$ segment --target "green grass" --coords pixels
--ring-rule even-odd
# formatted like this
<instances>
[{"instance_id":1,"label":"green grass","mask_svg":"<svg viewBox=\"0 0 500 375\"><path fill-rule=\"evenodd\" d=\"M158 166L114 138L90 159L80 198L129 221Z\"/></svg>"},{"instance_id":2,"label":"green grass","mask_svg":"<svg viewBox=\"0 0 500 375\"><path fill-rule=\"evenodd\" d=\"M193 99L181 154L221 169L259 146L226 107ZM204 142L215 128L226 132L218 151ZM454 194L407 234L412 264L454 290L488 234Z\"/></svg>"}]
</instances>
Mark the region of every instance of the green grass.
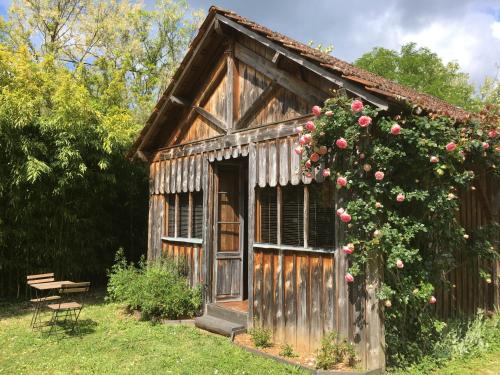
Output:
<instances>
[{"instance_id":1,"label":"green grass","mask_svg":"<svg viewBox=\"0 0 500 375\"><path fill-rule=\"evenodd\" d=\"M29 327L31 312L25 305L0 304L0 374L245 374L304 374L301 370L250 354L231 344L227 338L209 334L192 327L163 325L137 321L123 313L118 304L94 303L85 307L81 314L82 324L81 336L48 337L37 332L33 332Z\"/></svg>"}]
</instances>

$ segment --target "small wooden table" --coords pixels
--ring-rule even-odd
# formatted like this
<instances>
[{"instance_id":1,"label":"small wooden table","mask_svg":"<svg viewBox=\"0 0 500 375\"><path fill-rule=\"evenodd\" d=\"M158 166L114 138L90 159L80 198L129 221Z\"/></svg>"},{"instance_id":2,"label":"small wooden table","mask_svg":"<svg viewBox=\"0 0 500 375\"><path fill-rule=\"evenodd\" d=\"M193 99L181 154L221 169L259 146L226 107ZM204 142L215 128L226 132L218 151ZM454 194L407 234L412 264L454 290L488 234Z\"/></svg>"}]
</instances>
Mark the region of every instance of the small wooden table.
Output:
<instances>
[{"instance_id":1,"label":"small wooden table","mask_svg":"<svg viewBox=\"0 0 500 375\"><path fill-rule=\"evenodd\" d=\"M61 288L63 284L73 284L74 282L66 280L67 281L57 281L51 282L30 284L36 291L36 296L35 309L33 314L32 323L32 328L37 328L37 320L43 307L56 298L60 297L50 298L52 296L56 294L53 292Z\"/></svg>"},{"instance_id":2,"label":"small wooden table","mask_svg":"<svg viewBox=\"0 0 500 375\"><path fill-rule=\"evenodd\" d=\"M63 283L64 284L73 284L73 282L71 281L53 281L55 282L51 282L36 284L31 284L31 288L32 287L40 291L44 291L56 289L60 289Z\"/></svg>"}]
</instances>

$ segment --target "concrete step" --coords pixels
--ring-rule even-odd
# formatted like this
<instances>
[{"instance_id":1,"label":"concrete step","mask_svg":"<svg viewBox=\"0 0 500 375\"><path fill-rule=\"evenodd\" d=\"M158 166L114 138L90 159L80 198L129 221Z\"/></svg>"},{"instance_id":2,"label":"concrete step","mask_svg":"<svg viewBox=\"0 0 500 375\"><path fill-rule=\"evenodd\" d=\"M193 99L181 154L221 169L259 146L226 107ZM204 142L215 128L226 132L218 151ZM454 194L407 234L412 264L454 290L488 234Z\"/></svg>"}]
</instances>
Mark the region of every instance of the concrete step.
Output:
<instances>
[{"instance_id":1,"label":"concrete step","mask_svg":"<svg viewBox=\"0 0 500 375\"><path fill-rule=\"evenodd\" d=\"M246 328L247 326L247 313L235 310L222 307L214 303L207 305L207 315L224 320L226 320L233 323L238 324Z\"/></svg>"},{"instance_id":2,"label":"concrete step","mask_svg":"<svg viewBox=\"0 0 500 375\"><path fill-rule=\"evenodd\" d=\"M195 326L201 329L205 330L225 336L230 337L236 332L244 331L245 327L241 325L208 315L204 315L195 319Z\"/></svg>"}]
</instances>

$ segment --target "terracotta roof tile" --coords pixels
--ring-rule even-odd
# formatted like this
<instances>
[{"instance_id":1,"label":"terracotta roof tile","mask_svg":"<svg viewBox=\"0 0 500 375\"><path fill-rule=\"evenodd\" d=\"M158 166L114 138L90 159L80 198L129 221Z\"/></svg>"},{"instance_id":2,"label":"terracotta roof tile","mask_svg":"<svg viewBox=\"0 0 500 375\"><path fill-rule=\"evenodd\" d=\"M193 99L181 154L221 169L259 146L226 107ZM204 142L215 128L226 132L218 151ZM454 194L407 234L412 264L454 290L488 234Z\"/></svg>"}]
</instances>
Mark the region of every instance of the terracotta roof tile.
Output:
<instances>
[{"instance_id":1,"label":"terracotta roof tile","mask_svg":"<svg viewBox=\"0 0 500 375\"><path fill-rule=\"evenodd\" d=\"M292 39L282 34L273 31L263 26L245 18L231 11L220 8L214 6L210 8L210 12L215 12L224 16L242 25L247 26L262 35L277 42L282 44L283 47L295 50L306 58L318 63L322 66L335 72L339 72L346 78L358 83L362 83L374 92L401 100L405 100L415 106L419 106L430 112L449 116L459 121L465 121L471 117L471 113L463 109L431 95L421 93L415 90L369 72L365 70Z\"/></svg>"}]
</instances>

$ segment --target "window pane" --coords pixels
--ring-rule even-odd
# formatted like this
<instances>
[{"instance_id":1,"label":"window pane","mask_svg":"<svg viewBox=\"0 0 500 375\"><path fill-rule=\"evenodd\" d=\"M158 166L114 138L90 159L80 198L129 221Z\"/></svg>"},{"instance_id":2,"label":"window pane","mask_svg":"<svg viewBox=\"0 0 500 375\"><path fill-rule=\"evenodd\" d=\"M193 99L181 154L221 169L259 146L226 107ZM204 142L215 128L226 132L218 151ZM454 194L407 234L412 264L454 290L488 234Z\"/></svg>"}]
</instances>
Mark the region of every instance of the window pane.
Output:
<instances>
[{"instance_id":1,"label":"window pane","mask_svg":"<svg viewBox=\"0 0 500 375\"><path fill-rule=\"evenodd\" d=\"M189 196L187 193L179 194L179 211L180 209L179 218L179 230L178 237L188 238L189 216Z\"/></svg>"},{"instance_id":2,"label":"window pane","mask_svg":"<svg viewBox=\"0 0 500 375\"><path fill-rule=\"evenodd\" d=\"M171 194L169 195L168 196L168 221L167 236L174 237L175 235L175 194Z\"/></svg>"},{"instance_id":3,"label":"window pane","mask_svg":"<svg viewBox=\"0 0 500 375\"><path fill-rule=\"evenodd\" d=\"M192 238L202 238L203 211L203 192L197 192L192 194L193 202L192 228Z\"/></svg>"},{"instance_id":4,"label":"window pane","mask_svg":"<svg viewBox=\"0 0 500 375\"><path fill-rule=\"evenodd\" d=\"M303 243L304 222L303 218L304 202L303 200L304 196L303 185L294 186L288 185L282 188L282 223L281 230L282 244L294 246L303 246L304 242Z\"/></svg>"},{"instance_id":5,"label":"window pane","mask_svg":"<svg viewBox=\"0 0 500 375\"><path fill-rule=\"evenodd\" d=\"M259 189L260 218L260 236L258 236L257 241L263 243L277 244L277 188L267 187L265 188Z\"/></svg>"},{"instance_id":6,"label":"window pane","mask_svg":"<svg viewBox=\"0 0 500 375\"><path fill-rule=\"evenodd\" d=\"M334 230L335 224L334 185L328 181L320 184L313 184L309 185L309 223L308 246L326 248L333 248L335 244Z\"/></svg>"}]
</instances>

